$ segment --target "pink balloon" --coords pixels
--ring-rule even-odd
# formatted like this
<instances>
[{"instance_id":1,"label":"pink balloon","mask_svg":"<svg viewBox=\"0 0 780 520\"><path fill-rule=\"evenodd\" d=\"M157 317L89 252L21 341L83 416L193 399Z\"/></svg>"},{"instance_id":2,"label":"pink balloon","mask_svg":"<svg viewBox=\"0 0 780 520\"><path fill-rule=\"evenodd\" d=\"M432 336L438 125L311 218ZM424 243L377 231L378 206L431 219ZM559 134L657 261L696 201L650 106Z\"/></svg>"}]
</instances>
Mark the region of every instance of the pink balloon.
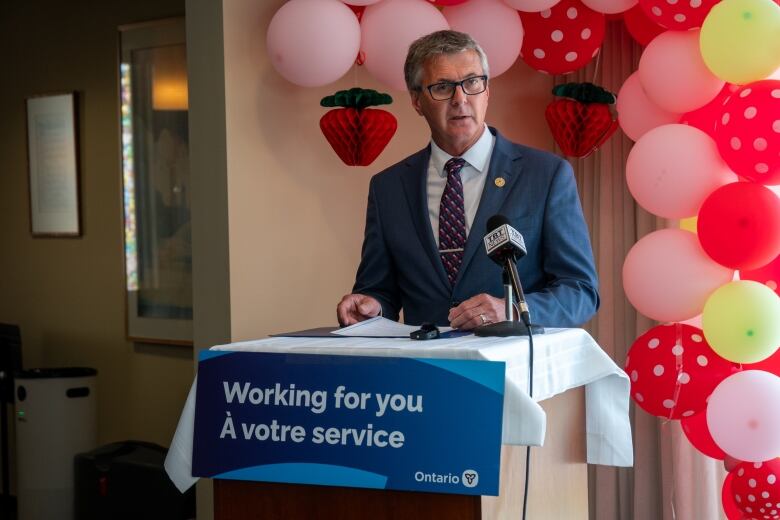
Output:
<instances>
[{"instance_id":1,"label":"pink balloon","mask_svg":"<svg viewBox=\"0 0 780 520\"><path fill-rule=\"evenodd\" d=\"M279 74L289 81L300 86L309 87L325 85L336 81L352 67L358 53L360 44L360 25L353 11L343 3L337 0L291 0L280 7L271 20L267 33L267 51L273 66ZM321 23L325 19L329 23Z\"/></svg>"},{"instance_id":2,"label":"pink balloon","mask_svg":"<svg viewBox=\"0 0 780 520\"><path fill-rule=\"evenodd\" d=\"M626 168L626 178L629 190L640 205L652 214L671 219L680 219L695 216L707 196L721 186L738 181L737 177L722 160L713 139L700 130L686 125L668 124L652 129L639 139L629 153Z\"/></svg>"},{"instance_id":3,"label":"pink balloon","mask_svg":"<svg viewBox=\"0 0 780 520\"><path fill-rule=\"evenodd\" d=\"M769 185L780 185L780 80L762 80L743 86L727 99L718 116L714 135L720 152L724 159L736 173L754 182Z\"/></svg>"},{"instance_id":4,"label":"pink balloon","mask_svg":"<svg viewBox=\"0 0 780 520\"><path fill-rule=\"evenodd\" d=\"M384 0L376 4L367 7L361 20L362 40L361 50L365 53L365 67L373 76L383 83L397 90L406 90L403 67L410 44L417 39L432 32L449 29L447 21L438 9L424 0Z\"/></svg>"},{"instance_id":5,"label":"pink balloon","mask_svg":"<svg viewBox=\"0 0 780 520\"><path fill-rule=\"evenodd\" d=\"M559 0L504 0L506 4L519 11L532 13L550 9L561 1Z\"/></svg>"},{"instance_id":6,"label":"pink balloon","mask_svg":"<svg viewBox=\"0 0 780 520\"><path fill-rule=\"evenodd\" d=\"M639 0L639 4L649 19L658 24L668 29L681 31L701 26L708 13L719 0L674 1L673 3L666 0Z\"/></svg>"},{"instance_id":7,"label":"pink balloon","mask_svg":"<svg viewBox=\"0 0 780 520\"><path fill-rule=\"evenodd\" d=\"M659 126L671 123L675 123L679 120L680 114L667 111L659 107L649 100L641 85L638 72L633 72L626 80L618 93L617 102L617 108L620 126L629 138L636 141L648 131Z\"/></svg>"},{"instance_id":8,"label":"pink balloon","mask_svg":"<svg viewBox=\"0 0 780 520\"><path fill-rule=\"evenodd\" d=\"M452 6L461 4L469 0L427 0L431 3L438 6Z\"/></svg>"},{"instance_id":9,"label":"pink balloon","mask_svg":"<svg viewBox=\"0 0 780 520\"><path fill-rule=\"evenodd\" d=\"M494 78L508 70L516 60L519 55L522 43L524 31L518 12L510 7L500 0L471 0L467 3L451 7L444 7L443 13L452 29L469 34L478 42L487 55L490 68L490 77Z\"/></svg>"},{"instance_id":10,"label":"pink balloon","mask_svg":"<svg viewBox=\"0 0 780 520\"><path fill-rule=\"evenodd\" d=\"M718 385L710 396L707 408L707 423L711 434L717 445L727 454L744 461L760 462L775 458L780 452L780 414L777 409L780 398L780 377L765 371L755 370L747 370L731 375Z\"/></svg>"},{"instance_id":11,"label":"pink balloon","mask_svg":"<svg viewBox=\"0 0 780 520\"><path fill-rule=\"evenodd\" d=\"M709 295L720 286L732 280L733 271L712 261L702 249L695 234L679 229L663 229L649 234L638 241L627 254L623 267L623 284L626 295L632 305L645 316L661 322L679 322L700 314Z\"/></svg>"},{"instance_id":12,"label":"pink balloon","mask_svg":"<svg viewBox=\"0 0 780 520\"><path fill-rule=\"evenodd\" d=\"M549 74L567 74L582 68L596 56L604 39L606 27L605 15L592 10L577 0L562 0L551 9L536 13L520 13L525 33L521 55L528 65L541 72Z\"/></svg>"},{"instance_id":13,"label":"pink balloon","mask_svg":"<svg viewBox=\"0 0 780 520\"><path fill-rule=\"evenodd\" d=\"M348 5L357 6L366 6L374 4L382 0L340 0L344 3Z\"/></svg>"},{"instance_id":14,"label":"pink balloon","mask_svg":"<svg viewBox=\"0 0 780 520\"><path fill-rule=\"evenodd\" d=\"M625 12L636 5L638 0L582 0L583 3L595 11L606 14L613 14Z\"/></svg>"},{"instance_id":15,"label":"pink balloon","mask_svg":"<svg viewBox=\"0 0 780 520\"><path fill-rule=\"evenodd\" d=\"M688 31L667 31L659 35L648 44L641 56L638 70L641 83L648 97L657 105L670 112L682 113L694 110L710 102L721 90L726 83L712 74L703 61L699 48L699 29Z\"/></svg>"},{"instance_id":16,"label":"pink balloon","mask_svg":"<svg viewBox=\"0 0 780 520\"><path fill-rule=\"evenodd\" d=\"M686 324L697 328L702 329L702 315L700 314L690 319L689 319L681 321L680 323L682 324Z\"/></svg>"},{"instance_id":17,"label":"pink balloon","mask_svg":"<svg viewBox=\"0 0 780 520\"><path fill-rule=\"evenodd\" d=\"M720 93L711 101L702 107L682 115L679 121L682 124L690 125L703 131L713 138L715 134L716 123L721 114L722 108L731 95L739 89L739 86L730 83L726 83Z\"/></svg>"}]
</instances>

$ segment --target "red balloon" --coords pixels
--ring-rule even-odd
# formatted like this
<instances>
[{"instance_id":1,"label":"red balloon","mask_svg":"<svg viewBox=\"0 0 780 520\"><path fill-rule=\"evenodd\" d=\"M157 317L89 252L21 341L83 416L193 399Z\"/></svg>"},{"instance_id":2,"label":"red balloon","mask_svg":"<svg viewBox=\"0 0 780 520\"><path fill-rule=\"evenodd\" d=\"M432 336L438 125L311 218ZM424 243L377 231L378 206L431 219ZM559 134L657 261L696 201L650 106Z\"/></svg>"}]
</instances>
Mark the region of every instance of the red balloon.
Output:
<instances>
[{"instance_id":1,"label":"red balloon","mask_svg":"<svg viewBox=\"0 0 780 520\"><path fill-rule=\"evenodd\" d=\"M692 28L701 27L702 23L713 6L721 0L686 0L670 2L669 0L639 0L639 5L650 20L666 28L674 30L687 30Z\"/></svg>"},{"instance_id":2,"label":"red balloon","mask_svg":"<svg viewBox=\"0 0 780 520\"><path fill-rule=\"evenodd\" d=\"M740 271L740 279L756 281L764 284L773 290L780 296L780 255L767 265L766 265L757 269Z\"/></svg>"},{"instance_id":3,"label":"red balloon","mask_svg":"<svg viewBox=\"0 0 780 520\"><path fill-rule=\"evenodd\" d=\"M721 109L716 121L714 137L722 157L734 172L754 182L767 185L780 185L780 108L780 80L770 80L754 82L740 87L726 102Z\"/></svg>"},{"instance_id":4,"label":"red balloon","mask_svg":"<svg viewBox=\"0 0 780 520\"><path fill-rule=\"evenodd\" d=\"M756 269L767 264L780 254L780 199L774 192L762 185L746 182L737 182L725 185L717 189L706 198L699 211L697 225L697 232L702 247L711 258L722 265L734 269Z\"/></svg>"},{"instance_id":5,"label":"red balloon","mask_svg":"<svg viewBox=\"0 0 780 520\"><path fill-rule=\"evenodd\" d=\"M629 351L624 369L631 379L631 396L639 406L652 415L672 419L694 416L706 408L706 400L718 384L725 378L738 370L736 365L718 356L707 343L701 329L685 324L675 323L653 327L636 340Z\"/></svg>"},{"instance_id":6,"label":"red balloon","mask_svg":"<svg viewBox=\"0 0 780 520\"><path fill-rule=\"evenodd\" d=\"M722 503L724 511L728 520L739 520L743 518L742 512L736 505L732 492L732 486L734 477L732 473L729 473L724 480L722 488Z\"/></svg>"},{"instance_id":7,"label":"red balloon","mask_svg":"<svg viewBox=\"0 0 780 520\"><path fill-rule=\"evenodd\" d=\"M364 5L360 5L356 6L356 5L347 4L347 5L355 14L358 19L358 21L361 21L363 13L364 13L366 6Z\"/></svg>"},{"instance_id":8,"label":"red balloon","mask_svg":"<svg viewBox=\"0 0 780 520\"><path fill-rule=\"evenodd\" d=\"M681 420L681 427L686 437L689 441L697 450L714 459L723 460L726 456L725 452L719 448L711 436L706 419L706 412L703 411L689 417L683 417Z\"/></svg>"},{"instance_id":9,"label":"red balloon","mask_svg":"<svg viewBox=\"0 0 780 520\"><path fill-rule=\"evenodd\" d=\"M639 5L636 5L623 13L624 17L624 22L629 33L640 45L646 46L657 36L666 30L647 17L642 9Z\"/></svg>"},{"instance_id":10,"label":"red balloon","mask_svg":"<svg viewBox=\"0 0 780 520\"><path fill-rule=\"evenodd\" d=\"M748 518L761 518L780 519L780 457L764 462L744 462L739 465L729 474L734 476L731 487L732 497L737 508Z\"/></svg>"},{"instance_id":11,"label":"red balloon","mask_svg":"<svg viewBox=\"0 0 780 520\"><path fill-rule=\"evenodd\" d=\"M690 125L703 131L714 138L716 123L720 117L723 105L735 91L739 90L739 86L730 83L726 83L720 93L711 101L702 107L693 111L683 114L680 119L680 123Z\"/></svg>"},{"instance_id":12,"label":"red balloon","mask_svg":"<svg viewBox=\"0 0 780 520\"><path fill-rule=\"evenodd\" d=\"M763 370L774 374L780 377L780 348L775 353L760 362L749 364L743 364L743 370Z\"/></svg>"},{"instance_id":13,"label":"red balloon","mask_svg":"<svg viewBox=\"0 0 780 520\"><path fill-rule=\"evenodd\" d=\"M519 12L525 32L520 55L528 65L541 72L552 74L567 74L583 67L597 54L603 41L606 27L605 15L592 10L577 0L562 0L552 8L538 12Z\"/></svg>"},{"instance_id":14,"label":"red balloon","mask_svg":"<svg viewBox=\"0 0 780 520\"><path fill-rule=\"evenodd\" d=\"M745 461L737 459L726 454L724 458L724 467L727 472L731 472L740 464Z\"/></svg>"}]
</instances>

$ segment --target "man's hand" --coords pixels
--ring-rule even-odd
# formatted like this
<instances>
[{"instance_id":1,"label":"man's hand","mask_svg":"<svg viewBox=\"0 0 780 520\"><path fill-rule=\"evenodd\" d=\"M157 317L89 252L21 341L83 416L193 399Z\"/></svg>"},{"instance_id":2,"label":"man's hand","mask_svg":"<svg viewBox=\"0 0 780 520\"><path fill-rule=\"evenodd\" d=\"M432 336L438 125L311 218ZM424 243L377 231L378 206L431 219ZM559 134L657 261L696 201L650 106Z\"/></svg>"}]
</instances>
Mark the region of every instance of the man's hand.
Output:
<instances>
[{"instance_id":1,"label":"man's hand","mask_svg":"<svg viewBox=\"0 0 780 520\"><path fill-rule=\"evenodd\" d=\"M450 309L448 317L451 327L462 330L471 330L481 325L503 321L506 319L505 308L505 300L501 299L482 293L471 298L463 302L456 307Z\"/></svg>"},{"instance_id":2,"label":"man's hand","mask_svg":"<svg viewBox=\"0 0 780 520\"><path fill-rule=\"evenodd\" d=\"M337 318L341 326L348 326L379 315L381 310L381 304L373 297L361 294L348 294L343 296L337 307Z\"/></svg>"}]
</instances>

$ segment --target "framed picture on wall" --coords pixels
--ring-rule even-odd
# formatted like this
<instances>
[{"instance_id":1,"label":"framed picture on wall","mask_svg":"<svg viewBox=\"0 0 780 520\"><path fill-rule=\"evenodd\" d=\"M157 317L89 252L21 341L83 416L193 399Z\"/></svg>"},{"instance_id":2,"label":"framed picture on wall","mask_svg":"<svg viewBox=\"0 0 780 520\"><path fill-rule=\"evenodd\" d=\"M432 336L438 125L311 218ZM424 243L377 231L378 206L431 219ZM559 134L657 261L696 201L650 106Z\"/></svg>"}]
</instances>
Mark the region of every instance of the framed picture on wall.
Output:
<instances>
[{"instance_id":1,"label":"framed picture on wall","mask_svg":"<svg viewBox=\"0 0 780 520\"><path fill-rule=\"evenodd\" d=\"M155 343L192 344L192 265L188 120L188 94L184 18L175 18L120 27L120 113L122 162L125 271L128 337L134 341Z\"/></svg>"},{"instance_id":2,"label":"framed picture on wall","mask_svg":"<svg viewBox=\"0 0 780 520\"><path fill-rule=\"evenodd\" d=\"M76 93L63 93L31 97L26 100L29 196L30 200L30 227L33 237L77 237L81 235L79 197L78 134L76 115Z\"/></svg>"}]
</instances>

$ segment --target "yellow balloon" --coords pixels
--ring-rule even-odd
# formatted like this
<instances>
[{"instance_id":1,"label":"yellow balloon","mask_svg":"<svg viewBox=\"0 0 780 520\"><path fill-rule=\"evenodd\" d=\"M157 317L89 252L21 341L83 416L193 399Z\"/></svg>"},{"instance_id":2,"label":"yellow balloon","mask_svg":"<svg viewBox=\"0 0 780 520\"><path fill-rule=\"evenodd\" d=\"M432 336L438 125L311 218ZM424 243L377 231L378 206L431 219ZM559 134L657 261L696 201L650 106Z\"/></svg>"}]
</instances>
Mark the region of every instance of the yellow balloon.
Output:
<instances>
[{"instance_id":1,"label":"yellow balloon","mask_svg":"<svg viewBox=\"0 0 780 520\"><path fill-rule=\"evenodd\" d=\"M765 285L754 281L734 281L720 287L707 299L702 315L702 326L705 338L714 351L723 358L738 363L753 363L765 359L774 353L780 342L780 297Z\"/></svg>"},{"instance_id":2,"label":"yellow balloon","mask_svg":"<svg viewBox=\"0 0 780 520\"><path fill-rule=\"evenodd\" d=\"M771 0L723 0L714 6L705 19L700 32L700 50L705 63L712 73L721 79L736 84L744 84L763 79L773 73L780 65L780 7Z\"/></svg>"},{"instance_id":3,"label":"yellow balloon","mask_svg":"<svg viewBox=\"0 0 780 520\"><path fill-rule=\"evenodd\" d=\"M679 228L693 233L697 233L697 226L698 216L686 218L679 221Z\"/></svg>"}]
</instances>

